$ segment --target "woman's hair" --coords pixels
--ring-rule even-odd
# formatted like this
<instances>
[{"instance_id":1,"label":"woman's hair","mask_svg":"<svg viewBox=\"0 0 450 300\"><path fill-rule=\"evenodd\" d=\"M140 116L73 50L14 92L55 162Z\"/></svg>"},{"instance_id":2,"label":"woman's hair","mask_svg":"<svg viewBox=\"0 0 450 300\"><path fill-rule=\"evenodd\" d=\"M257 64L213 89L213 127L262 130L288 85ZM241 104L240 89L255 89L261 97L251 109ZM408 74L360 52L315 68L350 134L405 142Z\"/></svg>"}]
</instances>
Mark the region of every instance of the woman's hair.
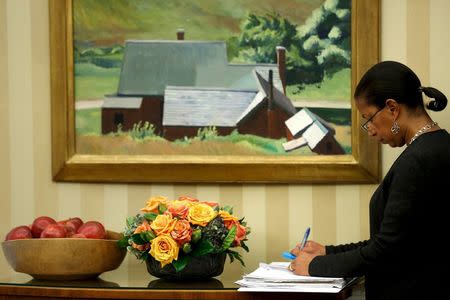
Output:
<instances>
[{"instance_id":1,"label":"woman's hair","mask_svg":"<svg viewBox=\"0 0 450 300\"><path fill-rule=\"evenodd\" d=\"M419 79L415 73L408 67L398 62L392 61L385 61L377 64L370 68L363 76L355 89L354 98L357 99L364 98L369 105L374 105L380 108L384 107L386 99L395 99L398 103L402 103L411 108L424 107L423 101L422 92L428 97L433 99L426 106L429 110L438 111L443 110L447 104L447 99L445 95L437 89L430 87L422 87Z\"/></svg>"}]
</instances>

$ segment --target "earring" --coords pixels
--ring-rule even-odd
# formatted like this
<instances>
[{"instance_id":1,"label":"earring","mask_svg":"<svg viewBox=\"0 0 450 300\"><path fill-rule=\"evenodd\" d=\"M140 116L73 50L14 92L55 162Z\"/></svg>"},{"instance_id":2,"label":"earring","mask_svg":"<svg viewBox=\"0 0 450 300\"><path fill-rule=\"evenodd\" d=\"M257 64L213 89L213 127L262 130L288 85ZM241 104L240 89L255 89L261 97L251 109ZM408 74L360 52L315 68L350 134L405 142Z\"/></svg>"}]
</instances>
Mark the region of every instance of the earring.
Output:
<instances>
[{"instance_id":1,"label":"earring","mask_svg":"<svg viewBox=\"0 0 450 300\"><path fill-rule=\"evenodd\" d=\"M391 132L395 135L399 133L400 128L397 122L395 120L391 128Z\"/></svg>"}]
</instances>

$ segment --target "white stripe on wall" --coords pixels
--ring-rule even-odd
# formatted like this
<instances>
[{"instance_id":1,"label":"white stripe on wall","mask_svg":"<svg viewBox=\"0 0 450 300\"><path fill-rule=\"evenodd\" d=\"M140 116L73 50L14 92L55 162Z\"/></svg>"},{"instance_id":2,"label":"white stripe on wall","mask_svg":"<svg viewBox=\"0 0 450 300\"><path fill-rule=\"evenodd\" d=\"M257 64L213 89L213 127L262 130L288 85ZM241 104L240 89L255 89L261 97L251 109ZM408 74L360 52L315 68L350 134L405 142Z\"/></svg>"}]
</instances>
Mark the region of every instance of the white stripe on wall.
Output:
<instances>
[{"instance_id":1,"label":"white stripe on wall","mask_svg":"<svg viewBox=\"0 0 450 300\"><path fill-rule=\"evenodd\" d=\"M361 239L360 234L360 205L359 207L360 201L359 197L360 193L359 185L338 185L336 188L336 243L341 244L351 242L357 242Z\"/></svg>"},{"instance_id":2,"label":"white stripe on wall","mask_svg":"<svg viewBox=\"0 0 450 300\"><path fill-rule=\"evenodd\" d=\"M81 210L81 188L79 183L58 183L57 186L58 210L58 214L57 218L60 220L66 219L72 217L79 217L85 221L82 215Z\"/></svg>"},{"instance_id":3,"label":"white stripe on wall","mask_svg":"<svg viewBox=\"0 0 450 300\"><path fill-rule=\"evenodd\" d=\"M304 185L291 185L288 187L289 201L289 207L287 208L289 215L289 244L292 249L302 238L303 234L307 227L311 227L313 222L312 218L313 214L312 187ZM314 230L312 230L310 236L312 240L314 237Z\"/></svg>"}]
</instances>

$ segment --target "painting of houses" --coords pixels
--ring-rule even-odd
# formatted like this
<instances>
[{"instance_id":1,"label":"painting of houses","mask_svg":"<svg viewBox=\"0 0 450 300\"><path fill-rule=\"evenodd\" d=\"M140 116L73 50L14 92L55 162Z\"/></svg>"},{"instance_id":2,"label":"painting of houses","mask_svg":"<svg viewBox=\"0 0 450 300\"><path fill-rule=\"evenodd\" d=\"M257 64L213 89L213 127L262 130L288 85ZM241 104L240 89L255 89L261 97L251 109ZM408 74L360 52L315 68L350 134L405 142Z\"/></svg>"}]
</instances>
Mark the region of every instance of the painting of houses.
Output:
<instances>
[{"instance_id":1,"label":"painting of houses","mask_svg":"<svg viewBox=\"0 0 450 300\"><path fill-rule=\"evenodd\" d=\"M351 152L349 141L342 146L342 134L348 141L350 134L350 105L347 96L350 84L349 47L348 31L350 11L349 0L329 1L317 1L317 9L308 8L305 16L293 15L282 9L283 4L273 9L284 11L287 16L269 12L265 15L249 2L238 8L240 17L234 18L228 9L215 2L219 10L225 9L231 23L223 27L235 32L218 39L206 38L184 39L192 33L178 28L172 31L172 38L137 38L125 39L118 45L98 47L92 43L111 43L110 41L92 39L92 33L84 32L83 19L87 14L75 15L75 37L83 36L83 40L75 38L75 93L77 102L88 102L91 97L99 104L98 111L86 112L81 109L77 110L77 146L89 143L109 144L103 137L110 139L116 136L120 138L143 124L150 124L151 136L159 137L161 142L184 142L188 144L204 130L210 128L220 137L238 133L244 139L262 138L256 144L272 144L267 149L278 149L273 154L295 155L300 148L306 148L316 154L342 154ZM165 5L149 0L111 4L112 18L120 18L114 15L114 11L123 13L137 5L144 10ZM92 12L97 6L97 1L75 0L75 11ZM328 111L325 120L315 108L345 111L345 115L334 119ZM302 93L314 95L322 89L327 95L314 100L299 97ZM82 95L85 82L96 89L95 96ZM103 29L102 36L111 36L115 41L123 39ZM152 27L148 36L157 36L158 29ZM309 122L307 126L298 129L296 123ZM219 29L211 29L218 37L222 37ZM327 85L326 80L334 80L345 84L331 83ZM95 120L90 117L95 114L99 125L92 125ZM194 27L194 35L205 28ZM190 18L177 20L181 26ZM293 26L301 20L305 25ZM151 18L144 18L144 22L150 22ZM101 82L108 77L108 83ZM188 15L194 19L198 15ZM299 7L308 7L297 3ZM134 36L129 32L125 36ZM330 21L337 22L334 26Z\"/></svg>"}]
</instances>

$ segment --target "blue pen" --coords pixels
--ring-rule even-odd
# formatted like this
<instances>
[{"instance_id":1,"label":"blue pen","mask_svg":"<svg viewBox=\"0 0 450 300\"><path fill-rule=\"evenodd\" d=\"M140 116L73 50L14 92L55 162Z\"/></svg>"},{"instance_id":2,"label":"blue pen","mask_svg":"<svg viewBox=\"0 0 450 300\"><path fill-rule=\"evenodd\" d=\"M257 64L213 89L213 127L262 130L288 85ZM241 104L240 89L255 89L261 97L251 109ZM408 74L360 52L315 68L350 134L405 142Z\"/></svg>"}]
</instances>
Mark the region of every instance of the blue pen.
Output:
<instances>
[{"instance_id":1,"label":"blue pen","mask_svg":"<svg viewBox=\"0 0 450 300\"><path fill-rule=\"evenodd\" d=\"M303 239L300 246L300 250L304 250L303 249L308 239L310 232L310 227L308 227L305 232L304 237L303 235Z\"/></svg>"},{"instance_id":2,"label":"blue pen","mask_svg":"<svg viewBox=\"0 0 450 300\"><path fill-rule=\"evenodd\" d=\"M308 239L310 232L310 228L309 226L306 230L300 245L300 249L301 251L304 247ZM282 256L283 258L292 260L296 258L297 257L290 252L286 251L282 253Z\"/></svg>"}]
</instances>

